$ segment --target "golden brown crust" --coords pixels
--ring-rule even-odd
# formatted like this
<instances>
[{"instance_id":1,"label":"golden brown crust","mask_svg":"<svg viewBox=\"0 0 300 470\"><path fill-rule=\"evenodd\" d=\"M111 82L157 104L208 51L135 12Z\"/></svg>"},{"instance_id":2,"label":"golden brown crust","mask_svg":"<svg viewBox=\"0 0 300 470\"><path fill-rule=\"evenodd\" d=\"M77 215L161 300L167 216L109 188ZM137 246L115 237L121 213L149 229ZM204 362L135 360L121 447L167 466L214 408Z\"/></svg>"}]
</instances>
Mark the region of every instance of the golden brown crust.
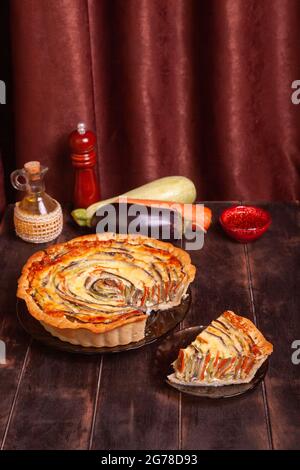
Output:
<instances>
[{"instance_id":1,"label":"golden brown crust","mask_svg":"<svg viewBox=\"0 0 300 470\"><path fill-rule=\"evenodd\" d=\"M76 345L80 345L85 347L102 348L113 347L123 345L142 340L144 337L146 319L133 324L128 323L120 326L109 331L105 331L104 333L95 333L86 329L81 329L73 330L69 328L65 329L56 328L45 323L41 322L43 326L48 332L62 340Z\"/></svg>"},{"instance_id":2,"label":"golden brown crust","mask_svg":"<svg viewBox=\"0 0 300 470\"><path fill-rule=\"evenodd\" d=\"M86 323L83 325L76 321L72 322L65 318L66 317L57 318L46 313L40 308L36 304L27 294L25 298L18 295L19 298L23 298L26 302L27 307L29 312L33 316L38 320L60 329L87 329L94 333L103 333L112 329L117 328L122 325L142 321L146 318L146 314L139 312L134 316L130 317L131 318L117 320L112 323L108 324L98 323Z\"/></svg>"},{"instance_id":3,"label":"golden brown crust","mask_svg":"<svg viewBox=\"0 0 300 470\"><path fill-rule=\"evenodd\" d=\"M195 272L195 268L191 263L190 256L186 252L167 243L139 235L132 235L105 233L101 234L89 235L78 237L67 242L51 246L45 250L37 252L30 257L24 266L18 282L17 296L25 300L29 311L36 319L53 327L61 329L86 329L94 333L103 333L127 324L144 321L146 317L144 312L132 308L128 315L125 313L110 323L88 321L84 323L74 320L70 321L67 317L60 312L51 314L51 316L47 310L40 307L31 294L31 282L35 275L35 271L36 267L48 262L51 263L54 256L58 256L63 250L75 248L77 253L84 253L85 248L84 243L93 242L105 243L113 240L123 244L142 245L146 242L154 248L163 249L179 260L183 267L186 277L187 285L194 280ZM64 255L67 260L69 255Z\"/></svg>"},{"instance_id":4,"label":"golden brown crust","mask_svg":"<svg viewBox=\"0 0 300 470\"><path fill-rule=\"evenodd\" d=\"M230 311L224 311L223 315L232 325L240 329L244 332L248 334L254 341L256 346L259 350L259 355L270 355L273 351L273 345L265 339L263 335L256 327L250 319L234 314L234 312Z\"/></svg>"}]
</instances>

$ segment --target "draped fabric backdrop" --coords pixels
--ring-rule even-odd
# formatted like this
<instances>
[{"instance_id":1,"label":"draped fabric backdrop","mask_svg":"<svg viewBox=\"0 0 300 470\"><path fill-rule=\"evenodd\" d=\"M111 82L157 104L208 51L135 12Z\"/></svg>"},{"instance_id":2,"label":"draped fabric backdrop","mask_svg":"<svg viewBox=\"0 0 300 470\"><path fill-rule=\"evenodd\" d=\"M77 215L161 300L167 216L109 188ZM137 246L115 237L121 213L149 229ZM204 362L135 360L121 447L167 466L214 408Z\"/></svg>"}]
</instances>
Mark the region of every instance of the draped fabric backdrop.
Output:
<instances>
[{"instance_id":1,"label":"draped fabric backdrop","mask_svg":"<svg viewBox=\"0 0 300 470\"><path fill-rule=\"evenodd\" d=\"M181 174L193 179L198 189L198 199L209 200L299 199L300 191L299 171L300 151L300 107L291 103L291 83L300 77L300 0L11 0L10 5L14 94L16 165L20 168L25 161L38 159L51 167L47 181L49 192L62 201L72 199L72 173L66 137L79 121L84 121L98 134L98 168L103 197L114 195L162 176Z\"/></svg>"}]
</instances>

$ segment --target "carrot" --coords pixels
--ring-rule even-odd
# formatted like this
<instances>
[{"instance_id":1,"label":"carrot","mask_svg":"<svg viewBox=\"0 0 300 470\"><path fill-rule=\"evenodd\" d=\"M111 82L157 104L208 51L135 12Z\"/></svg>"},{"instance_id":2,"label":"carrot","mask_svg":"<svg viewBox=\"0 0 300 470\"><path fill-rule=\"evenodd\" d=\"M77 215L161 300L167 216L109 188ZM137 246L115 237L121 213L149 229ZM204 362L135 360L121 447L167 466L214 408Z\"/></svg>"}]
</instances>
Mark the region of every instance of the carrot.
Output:
<instances>
[{"instance_id":1,"label":"carrot","mask_svg":"<svg viewBox=\"0 0 300 470\"><path fill-rule=\"evenodd\" d=\"M223 370L220 376L220 378L224 377L225 373L230 369L235 361L235 358L231 358L233 359L231 360L229 365Z\"/></svg>"},{"instance_id":2,"label":"carrot","mask_svg":"<svg viewBox=\"0 0 300 470\"><path fill-rule=\"evenodd\" d=\"M248 357L245 357L241 366L241 370L244 371L246 370L246 366L248 361Z\"/></svg>"},{"instance_id":3,"label":"carrot","mask_svg":"<svg viewBox=\"0 0 300 470\"><path fill-rule=\"evenodd\" d=\"M245 371L246 375L250 375L249 374L253 367L255 362L254 360L250 360L249 364L247 364L247 367Z\"/></svg>"},{"instance_id":4,"label":"carrot","mask_svg":"<svg viewBox=\"0 0 300 470\"><path fill-rule=\"evenodd\" d=\"M119 203L126 202L130 204L134 204L143 205L150 207L155 207L164 209L168 209L177 211L181 216L185 222L191 222L193 229L198 227L207 231L210 226L212 218L212 212L210 208L204 207L204 211L205 212L201 213L200 207L195 204L186 204L174 202L166 201L161 201L146 199L138 199L128 198L124 197L119 197L118 200Z\"/></svg>"},{"instance_id":5,"label":"carrot","mask_svg":"<svg viewBox=\"0 0 300 470\"><path fill-rule=\"evenodd\" d=\"M141 306L144 306L145 302L149 292L149 288L147 287L144 288L144 293L142 298L141 301Z\"/></svg>"},{"instance_id":6,"label":"carrot","mask_svg":"<svg viewBox=\"0 0 300 470\"><path fill-rule=\"evenodd\" d=\"M184 369L184 353L183 349L180 349L178 359L178 369L180 373L182 373Z\"/></svg>"},{"instance_id":7,"label":"carrot","mask_svg":"<svg viewBox=\"0 0 300 470\"><path fill-rule=\"evenodd\" d=\"M210 360L211 355L210 354L209 352L205 358L202 370L200 376L200 380L204 380L205 372L207 366Z\"/></svg>"},{"instance_id":8,"label":"carrot","mask_svg":"<svg viewBox=\"0 0 300 470\"><path fill-rule=\"evenodd\" d=\"M258 346L257 345L253 345L251 349L252 354L257 355L260 353L260 350Z\"/></svg>"},{"instance_id":9,"label":"carrot","mask_svg":"<svg viewBox=\"0 0 300 470\"><path fill-rule=\"evenodd\" d=\"M243 358L240 358L238 361L238 362L235 368L235 376L237 373L241 368L243 362Z\"/></svg>"},{"instance_id":10,"label":"carrot","mask_svg":"<svg viewBox=\"0 0 300 470\"><path fill-rule=\"evenodd\" d=\"M218 362L219 356L219 351L217 351L217 354L215 360L213 364L214 369L215 368Z\"/></svg>"},{"instance_id":11,"label":"carrot","mask_svg":"<svg viewBox=\"0 0 300 470\"><path fill-rule=\"evenodd\" d=\"M228 360L226 357L225 359L221 359L219 363L216 371L216 375L217 377L221 375L220 374L223 368L226 364L228 361Z\"/></svg>"}]
</instances>

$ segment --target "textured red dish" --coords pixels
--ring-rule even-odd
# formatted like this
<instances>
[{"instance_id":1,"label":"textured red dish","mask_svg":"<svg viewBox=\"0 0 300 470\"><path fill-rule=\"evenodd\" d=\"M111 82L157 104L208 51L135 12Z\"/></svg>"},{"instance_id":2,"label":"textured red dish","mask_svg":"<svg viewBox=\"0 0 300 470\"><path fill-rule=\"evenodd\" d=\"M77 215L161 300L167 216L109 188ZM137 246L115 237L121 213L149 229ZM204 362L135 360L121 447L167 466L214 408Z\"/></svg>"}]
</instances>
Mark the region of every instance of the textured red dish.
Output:
<instances>
[{"instance_id":1,"label":"textured red dish","mask_svg":"<svg viewBox=\"0 0 300 470\"><path fill-rule=\"evenodd\" d=\"M224 210L219 219L222 226L225 231L229 236L242 243L247 243L255 240L264 234L271 224L271 217L268 212L260 208L253 206L235 206Z\"/></svg>"}]
</instances>

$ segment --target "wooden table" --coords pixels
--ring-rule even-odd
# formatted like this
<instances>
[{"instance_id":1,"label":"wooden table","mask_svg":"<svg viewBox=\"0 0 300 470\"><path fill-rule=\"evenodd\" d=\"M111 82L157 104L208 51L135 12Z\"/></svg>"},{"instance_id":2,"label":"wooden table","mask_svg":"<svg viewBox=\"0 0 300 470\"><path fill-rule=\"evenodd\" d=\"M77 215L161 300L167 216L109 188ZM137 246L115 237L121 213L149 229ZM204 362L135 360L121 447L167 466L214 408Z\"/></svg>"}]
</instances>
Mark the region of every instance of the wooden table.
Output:
<instances>
[{"instance_id":1,"label":"wooden table","mask_svg":"<svg viewBox=\"0 0 300 470\"><path fill-rule=\"evenodd\" d=\"M79 356L52 350L35 342L21 329L16 318L16 282L25 261L39 247L26 243L15 237L12 227L12 208L8 210L2 225L0 285L0 339L7 344L7 363L0 366L0 436L3 449L261 449L300 449L300 365L292 365L292 341L300 338L299 273L300 258L299 247L299 204L293 203L260 204L270 209L273 220L271 228L261 240L249 245L242 245L229 240L216 222L221 210L231 203L206 203L213 210L215 222L206 237L204 249L190 253L198 269L196 279L192 287L192 307L181 327L208 323L226 308L253 319L275 348L265 381L252 392L241 397L217 401L182 395L166 385L153 374L153 360L158 343L138 350L115 355L95 356ZM84 232L66 220L63 232L58 241L67 240Z\"/></svg>"}]
</instances>

